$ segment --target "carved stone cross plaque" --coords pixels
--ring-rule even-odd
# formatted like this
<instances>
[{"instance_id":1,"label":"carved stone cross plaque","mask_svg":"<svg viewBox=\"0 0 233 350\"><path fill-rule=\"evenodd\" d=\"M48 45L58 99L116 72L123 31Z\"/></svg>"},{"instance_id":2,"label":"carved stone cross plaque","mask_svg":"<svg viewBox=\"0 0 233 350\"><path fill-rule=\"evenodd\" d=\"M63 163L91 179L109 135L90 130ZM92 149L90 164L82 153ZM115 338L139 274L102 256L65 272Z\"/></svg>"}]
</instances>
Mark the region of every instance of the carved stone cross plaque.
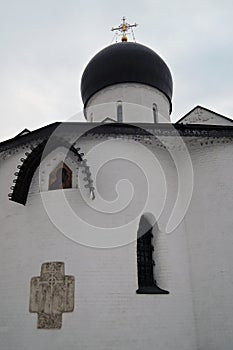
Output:
<instances>
[{"instance_id":1,"label":"carved stone cross plaque","mask_svg":"<svg viewBox=\"0 0 233 350\"><path fill-rule=\"evenodd\" d=\"M62 325L62 312L72 312L74 308L74 276L65 276L65 268L63 262L48 262L41 265L41 275L37 277L33 277L31 280L30 299L30 304L29 311L38 314L37 328L44 329L60 329Z\"/></svg>"}]
</instances>

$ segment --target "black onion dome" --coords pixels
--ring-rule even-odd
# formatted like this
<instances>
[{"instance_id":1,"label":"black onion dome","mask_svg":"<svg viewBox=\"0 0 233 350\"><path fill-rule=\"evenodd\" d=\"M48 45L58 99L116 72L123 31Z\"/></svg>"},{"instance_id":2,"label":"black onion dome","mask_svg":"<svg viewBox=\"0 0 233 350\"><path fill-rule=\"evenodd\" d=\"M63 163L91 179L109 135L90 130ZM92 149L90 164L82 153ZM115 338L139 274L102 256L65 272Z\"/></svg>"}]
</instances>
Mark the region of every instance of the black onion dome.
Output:
<instances>
[{"instance_id":1,"label":"black onion dome","mask_svg":"<svg viewBox=\"0 0 233 350\"><path fill-rule=\"evenodd\" d=\"M172 77L169 69L163 60L154 51L143 45L131 42L121 42L108 46L95 55L88 64L83 74L81 82L81 92L84 105L86 105L88 101L95 93L108 86L120 83L140 83L154 87L166 95L169 100L171 106L172 92L173 88Z\"/></svg>"}]
</instances>

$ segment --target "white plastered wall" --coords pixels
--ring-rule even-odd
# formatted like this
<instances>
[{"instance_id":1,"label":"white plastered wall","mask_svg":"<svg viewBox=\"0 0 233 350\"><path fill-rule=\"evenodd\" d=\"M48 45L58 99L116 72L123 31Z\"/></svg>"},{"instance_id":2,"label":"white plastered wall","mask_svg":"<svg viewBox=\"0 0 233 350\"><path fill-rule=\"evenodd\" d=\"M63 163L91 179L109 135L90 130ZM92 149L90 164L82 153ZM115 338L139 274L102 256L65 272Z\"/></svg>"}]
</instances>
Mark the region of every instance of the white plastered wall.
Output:
<instances>
[{"instance_id":1,"label":"white plastered wall","mask_svg":"<svg viewBox=\"0 0 233 350\"><path fill-rule=\"evenodd\" d=\"M185 124L194 124L213 125L224 125L233 126L233 121L230 119L220 115L214 112L207 110L206 109L201 107L197 107L190 113L184 118L182 118L180 122L178 120L178 123Z\"/></svg>"},{"instance_id":2,"label":"white plastered wall","mask_svg":"<svg viewBox=\"0 0 233 350\"><path fill-rule=\"evenodd\" d=\"M84 224L71 224L62 201L61 191L46 191L43 199L32 185L26 206L9 201L7 196L20 160L24 155L25 149L19 148L0 162L1 239L0 270L1 283L0 326L1 347L5 350L55 349L80 350L87 349L112 350L127 349L155 349L164 350L185 349L211 350L215 349L232 350L233 346L232 325L233 262L232 255L233 239L232 230L232 143L220 137L211 144L202 140L193 141L190 150L194 171L194 190L190 206L183 222L170 234L164 234L161 230L173 206L177 190L177 181L175 169L167 152L163 149L156 151L152 146L150 149L159 161L165 174L168 193L168 201L163 214L158 221L158 229L154 230L154 241L155 277L160 287L170 291L170 295L137 295L136 240L117 248L99 249L82 245L67 237L67 232L59 229L60 221L54 223L44 201L44 197L68 228L78 233L78 238L83 239L90 235L94 243L99 241L99 230L94 228L92 237L91 227L85 226L85 221L96 226L107 227L108 237L110 232L109 228L115 219L106 213L101 215L90 207L99 200L92 202L88 197L88 192L84 192L85 202L77 188L64 190L65 199L73 211L84 220ZM65 261L66 274L74 275L76 280L75 309L73 313L63 314L63 325L60 331L36 329L36 314L30 314L28 310L30 289L29 284L31 277L40 275L40 265L48 261ZM153 187L150 191L151 203L143 209L143 213L150 213L157 218L158 210L157 204L164 198L161 189L163 182L159 167L147 167L151 162L150 153L139 144L132 141L121 140L110 140L106 148L98 149L99 140L91 141L87 140L80 145L87 157L94 176L98 165L98 161L102 162L116 151L132 159L136 159ZM136 189L141 185L134 167L118 162L116 167L110 161L106 168L102 169L98 177L98 190L104 199L110 201L116 197L116 180L126 178L132 181ZM124 230L119 227L115 233L123 236L136 237L140 216ZM119 195L127 194L128 183L124 188L118 187ZM126 222L132 213L128 211L128 216L124 216ZM81 190L83 183L82 176L79 180Z\"/></svg>"},{"instance_id":3,"label":"white plastered wall","mask_svg":"<svg viewBox=\"0 0 233 350\"><path fill-rule=\"evenodd\" d=\"M202 142L202 146L197 147L191 150L191 154L194 168L194 189L191 203L184 221L185 229L188 240L191 271L191 278L197 333L198 349L209 350L217 349L230 350L233 348L232 324L233 316L233 297L233 238L232 229L233 225L232 216L233 201L232 188L232 172L233 168L232 147L232 142L223 138L214 141L212 145Z\"/></svg>"},{"instance_id":4,"label":"white plastered wall","mask_svg":"<svg viewBox=\"0 0 233 350\"><path fill-rule=\"evenodd\" d=\"M85 109L85 115L88 122L100 122L108 117L116 121L117 121L117 109L118 101L122 101L123 111L123 122L127 123L142 122L153 123L157 122L159 123L170 122L170 105L167 97L157 89L143 84L129 83L122 84L116 84L103 89L91 97ZM157 107L157 118L154 117L153 108L155 104Z\"/></svg>"},{"instance_id":5,"label":"white plastered wall","mask_svg":"<svg viewBox=\"0 0 233 350\"><path fill-rule=\"evenodd\" d=\"M190 282L190 274L185 230L182 223L171 236L158 232L156 249L160 251L160 255L154 258L157 264L156 278L161 287L170 291L170 295L137 295L136 243L135 238L131 243L111 249L99 249L82 245L67 237L67 233L58 228L64 221L69 232L77 232L80 239L84 239L90 234L92 229L84 223L71 222L62 201L62 191L44 191L45 197L41 197L41 193L30 193L26 206L9 201L7 195L18 161L22 155L18 153L3 162L0 197L4 206L1 212L2 226L0 263L1 269L1 282L0 293L5 303L1 303L0 322L1 343L4 350L18 349L19 350L44 349L90 350L94 349L105 350L134 349L183 350L196 350L195 330L193 316L192 292ZM36 330L36 314L30 314L28 310L30 290L29 286L30 278L39 275L41 264L48 261L65 261L66 274L74 275L76 280L75 309L73 313L63 314L62 330ZM110 140L105 149L98 153L98 139L94 143L87 142L80 145L85 154L92 148L99 154L100 162L116 151L121 154L142 160L143 169L149 180L153 177L151 197L148 206L142 211L150 212L157 217L157 207L162 199L160 168L156 166L158 176L146 166L151 162L151 155L141 145L123 140ZM89 224L108 227L113 223L108 214L99 215L98 211L88 208L94 204L86 197L84 202L78 189L68 189L64 191L66 200L74 212L83 219L90 219ZM114 199L115 191L109 192L113 184L113 180L125 178L131 179L134 185L140 185L135 168L131 165L125 169L118 166L125 163L117 163L117 168L112 162L99 174L98 189L103 198L110 200ZM174 169L165 150L159 150L170 189L173 188ZM117 229L114 234L136 238L140 216L127 227ZM87 157L94 175L98 165L95 152ZM52 207L57 214L58 223L54 223L48 209ZM98 243L100 233L97 226L93 231L92 239ZM106 238L112 233L108 229ZM128 219L133 212L128 211ZM178 186L174 182L174 189ZM89 216L85 215L89 210Z\"/></svg>"}]
</instances>

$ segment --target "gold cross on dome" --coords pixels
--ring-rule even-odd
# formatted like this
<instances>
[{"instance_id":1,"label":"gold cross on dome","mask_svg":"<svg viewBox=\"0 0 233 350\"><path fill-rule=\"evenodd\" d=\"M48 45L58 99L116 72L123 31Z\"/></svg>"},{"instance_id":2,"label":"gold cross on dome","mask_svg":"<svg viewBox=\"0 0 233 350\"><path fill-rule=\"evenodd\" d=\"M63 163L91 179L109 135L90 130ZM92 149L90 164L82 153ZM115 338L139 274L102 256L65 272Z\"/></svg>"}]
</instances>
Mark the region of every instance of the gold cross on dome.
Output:
<instances>
[{"instance_id":1,"label":"gold cross on dome","mask_svg":"<svg viewBox=\"0 0 233 350\"><path fill-rule=\"evenodd\" d=\"M127 42L128 38L127 37L128 31L127 33L128 29L130 29L132 30L132 34L134 38L133 31L133 27L135 27L139 24L133 23L135 24L130 24L126 22L126 18L124 17L122 18L122 22L118 27L114 27L110 30L122 33L122 36L121 41L123 42Z\"/></svg>"}]
</instances>

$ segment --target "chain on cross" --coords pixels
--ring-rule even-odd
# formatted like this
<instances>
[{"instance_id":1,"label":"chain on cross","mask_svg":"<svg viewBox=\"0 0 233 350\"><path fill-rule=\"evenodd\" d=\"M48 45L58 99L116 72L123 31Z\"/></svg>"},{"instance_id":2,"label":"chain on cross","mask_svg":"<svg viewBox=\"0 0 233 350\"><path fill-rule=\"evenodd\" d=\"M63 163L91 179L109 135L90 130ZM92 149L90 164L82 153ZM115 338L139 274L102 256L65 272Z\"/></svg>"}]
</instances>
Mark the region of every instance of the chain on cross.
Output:
<instances>
[{"instance_id":1,"label":"chain on cross","mask_svg":"<svg viewBox=\"0 0 233 350\"><path fill-rule=\"evenodd\" d=\"M122 18L122 22L118 27L114 27L111 29L114 33L115 31L117 36L119 31L122 35L121 40L123 42L127 42L128 38L127 39L127 34L131 34L127 31L130 29L131 29L131 33L134 41L135 41L135 38L133 30L134 26L135 27L139 25L135 23L134 24L130 24L126 22L126 18L124 17Z\"/></svg>"}]
</instances>

